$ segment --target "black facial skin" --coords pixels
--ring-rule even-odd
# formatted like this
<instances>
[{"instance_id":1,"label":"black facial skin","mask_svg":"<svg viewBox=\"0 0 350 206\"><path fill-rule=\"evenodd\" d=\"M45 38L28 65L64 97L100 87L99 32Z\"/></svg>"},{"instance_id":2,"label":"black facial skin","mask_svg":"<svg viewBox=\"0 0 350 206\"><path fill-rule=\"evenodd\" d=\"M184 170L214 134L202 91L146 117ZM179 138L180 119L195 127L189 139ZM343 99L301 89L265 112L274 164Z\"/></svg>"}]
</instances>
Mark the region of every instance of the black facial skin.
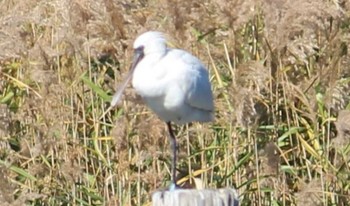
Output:
<instances>
[{"instance_id":1,"label":"black facial skin","mask_svg":"<svg viewBox=\"0 0 350 206\"><path fill-rule=\"evenodd\" d=\"M144 46L141 46L137 48L134 50L134 54L133 65L135 68L137 64L143 59L144 55Z\"/></svg>"}]
</instances>

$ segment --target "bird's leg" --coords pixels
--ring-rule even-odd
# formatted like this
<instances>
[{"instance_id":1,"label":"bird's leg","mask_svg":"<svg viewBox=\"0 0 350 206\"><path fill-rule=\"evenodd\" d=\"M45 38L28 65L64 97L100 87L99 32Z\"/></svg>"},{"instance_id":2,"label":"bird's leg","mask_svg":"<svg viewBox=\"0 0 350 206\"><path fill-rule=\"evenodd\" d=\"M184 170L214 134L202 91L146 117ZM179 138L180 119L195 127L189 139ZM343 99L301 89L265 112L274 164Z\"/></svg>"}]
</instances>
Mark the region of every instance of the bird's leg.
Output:
<instances>
[{"instance_id":1,"label":"bird's leg","mask_svg":"<svg viewBox=\"0 0 350 206\"><path fill-rule=\"evenodd\" d=\"M171 176L171 182L170 190L173 190L177 188L176 179L176 166L177 154L177 150L176 139L174 133L172 129L171 122L167 122L168 132L169 130L170 144L172 152L172 159Z\"/></svg>"}]
</instances>

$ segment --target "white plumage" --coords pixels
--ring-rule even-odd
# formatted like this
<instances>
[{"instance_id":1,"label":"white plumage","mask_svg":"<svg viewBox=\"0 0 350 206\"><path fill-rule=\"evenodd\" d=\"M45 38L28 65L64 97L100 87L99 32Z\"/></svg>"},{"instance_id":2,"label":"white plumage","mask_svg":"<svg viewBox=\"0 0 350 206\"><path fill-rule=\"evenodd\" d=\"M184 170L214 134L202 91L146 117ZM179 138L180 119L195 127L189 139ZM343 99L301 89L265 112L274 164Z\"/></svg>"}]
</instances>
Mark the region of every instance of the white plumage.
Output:
<instances>
[{"instance_id":1,"label":"white plumage","mask_svg":"<svg viewBox=\"0 0 350 206\"><path fill-rule=\"evenodd\" d=\"M196 121L205 122L213 120L213 110L214 110L212 93L208 75L208 73L201 61L189 53L183 50L167 48L165 39L161 33L157 32L147 32L136 39L134 45L134 49L144 47L144 57L137 65L133 75L132 84L137 93L141 95L151 109L163 120L167 122L172 121L176 123L186 123Z\"/></svg>"},{"instance_id":2,"label":"white plumage","mask_svg":"<svg viewBox=\"0 0 350 206\"><path fill-rule=\"evenodd\" d=\"M127 84L132 79L132 84L138 94L142 96L148 106L163 120L167 123L173 152L172 173L172 189L176 184L175 178L176 174L176 142L170 122L182 124L195 121L202 122L207 122L213 120L213 110L214 112L213 97L208 72L199 59L184 50L168 48L163 34L155 31L150 31L141 35L135 40L134 45L135 53L133 63L129 72L128 76L112 99L111 106L115 106L120 99L121 95Z\"/></svg>"}]
</instances>

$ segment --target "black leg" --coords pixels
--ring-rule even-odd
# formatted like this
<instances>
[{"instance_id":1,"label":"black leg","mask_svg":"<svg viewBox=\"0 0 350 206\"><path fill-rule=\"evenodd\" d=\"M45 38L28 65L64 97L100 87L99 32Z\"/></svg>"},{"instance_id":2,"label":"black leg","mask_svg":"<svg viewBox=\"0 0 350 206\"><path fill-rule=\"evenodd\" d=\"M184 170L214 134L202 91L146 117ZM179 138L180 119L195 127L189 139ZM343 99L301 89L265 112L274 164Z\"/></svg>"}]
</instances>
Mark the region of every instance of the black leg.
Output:
<instances>
[{"instance_id":1,"label":"black leg","mask_svg":"<svg viewBox=\"0 0 350 206\"><path fill-rule=\"evenodd\" d=\"M177 150L176 139L172 129L171 122L167 122L168 132L169 130L170 143L172 155L172 160L171 175L172 182L170 188L171 191L177 187L176 182L176 166L177 154Z\"/></svg>"}]
</instances>

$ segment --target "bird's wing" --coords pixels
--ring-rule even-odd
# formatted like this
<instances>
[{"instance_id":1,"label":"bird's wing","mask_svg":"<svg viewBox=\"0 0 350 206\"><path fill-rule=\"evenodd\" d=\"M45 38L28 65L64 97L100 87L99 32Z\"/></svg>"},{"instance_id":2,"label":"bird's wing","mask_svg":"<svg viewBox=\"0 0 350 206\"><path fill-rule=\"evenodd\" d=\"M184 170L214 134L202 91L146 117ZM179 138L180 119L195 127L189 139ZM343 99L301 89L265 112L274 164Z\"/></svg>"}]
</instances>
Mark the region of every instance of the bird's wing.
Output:
<instances>
[{"instance_id":1,"label":"bird's wing","mask_svg":"<svg viewBox=\"0 0 350 206\"><path fill-rule=\"evenodd\" d=\"M209 79L209 75L207 70L204 66L200 61L200 60L193 56L189 54L182 56L187 65L191 65L189 75L185 76L187 85L183 85L187 88L187 95L186 102L193 107L204 110L209 111L214 111L213 96Z\"/></svg>"},{"instance_id":2,"label":"bird's wing","mask_svg":"<svg viewBox=\"0 0 350 206\"><path fill-rule=\"evenodd\" d=\"M197 75L194 79L190 86L189 91L186 102L190 105L199 109L202 109L208 111L213 111L214 109L212 92L207 70L203 68L203 69L199 70Z\"/></svg>"},{"instance_id":3,"label":"bird's wing","mask_svg":"<svg viewBox=\"0 0 350 206\"><path fill-rule=\"evenodd\" d=\"M182 97L184 102L192 107L210 112L214 111L213 97L207 69L203 65L200 60L189 53L183 50L175 49L170 49L167 55L159 65L159 67L168 70L167 77L163 79L166 82L172 82L175 84L167 84L171 87L175 86L182 90L182 92L177 92L176 97L171 97L171 102L174 102L177 98L179 101ZM182 95L184 96L177 96Z\"/></svg>"}]
</instances>

